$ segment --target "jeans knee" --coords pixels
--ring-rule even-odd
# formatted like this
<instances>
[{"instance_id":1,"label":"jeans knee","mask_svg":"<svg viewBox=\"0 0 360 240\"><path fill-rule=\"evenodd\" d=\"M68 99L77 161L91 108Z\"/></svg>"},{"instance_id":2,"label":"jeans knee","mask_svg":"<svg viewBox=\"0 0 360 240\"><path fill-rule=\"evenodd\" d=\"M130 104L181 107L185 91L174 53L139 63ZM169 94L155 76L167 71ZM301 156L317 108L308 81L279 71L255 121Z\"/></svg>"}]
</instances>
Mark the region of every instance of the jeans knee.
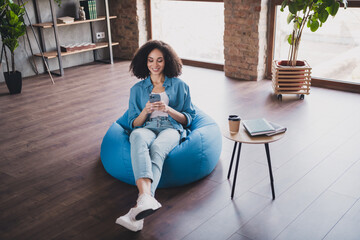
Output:
<instances>
[{"instance_id":1,"label":"jeans knee","mask_svg":"<svg viewBox=\"0 0 360 240\"><path fill-rule=\"evenodd\" d=\"M130 143L133 143L141 141L145 138L144 137L145 134L142 128L138 128L140 129L136 129L131 132L129 139Z\"/></svg>"},{"instance_id":2,"label":"jeans knee","mask_svg":"<svg viewBox=\"0 0 360 240\"><path fill-rule=\"evenodd\" d=\"M165 149L162 148L162 147L157 144L152 144L151 148L150 146L150 151L152 156L158 155L160 158L164 159L166 156L167 155Z\"/></svg>"}]
</instances>

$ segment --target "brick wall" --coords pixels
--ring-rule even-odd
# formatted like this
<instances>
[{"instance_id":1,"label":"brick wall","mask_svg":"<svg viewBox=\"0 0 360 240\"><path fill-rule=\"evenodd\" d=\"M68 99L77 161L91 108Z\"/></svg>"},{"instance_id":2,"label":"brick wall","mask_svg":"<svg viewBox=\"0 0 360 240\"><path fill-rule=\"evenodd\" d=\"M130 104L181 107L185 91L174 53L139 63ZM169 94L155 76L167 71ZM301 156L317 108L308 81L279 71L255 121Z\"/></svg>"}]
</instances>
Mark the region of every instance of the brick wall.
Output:
<instances>
[{"instance_id":1,"label":"brick wall","mask_svg":"<svg viewBox=\"0 0 360 240\"><path fill-rule=\"evenodd\" d=\"M109 0L109 8L110 14L118 17L115 19L111 20L111 32L113 41L119 42L119 46L113 47L113 53L114 57L124 59L132 59L134 52L139 48L139 33L137 17L137 2L133 0L120 0L122 1L114 0Z\"/></svg>"},{"instance_id":2,"label":"brick wall","mask_svg":"<svg viewBox=\"0 0 360 240\"><path fill-rule=\"evenodd\" d=\"M224 0L225 16L224 49L225 64L224 68L226 76L246 80L260 80L264 78L266 57L266 35L267 23L266 19L267 13L267 4L268 0Z\"/></svg>"},{"instance_id":3,"label":"brick wall","mask_svg":"<svg viewBox=\"0 0 360 240\"><path fill-rule=\"evenodd\" d=\"M110 15L114 15L118 18L111 21L112 41L119 41L119 46L113 47L114 53L114 57L124 59L132 59L135 52L139 47L147 41L149 35L148 30L147 16L148 0L120 0L122 1L114 0L109 0Z\"/></svg>"}]
</instances>

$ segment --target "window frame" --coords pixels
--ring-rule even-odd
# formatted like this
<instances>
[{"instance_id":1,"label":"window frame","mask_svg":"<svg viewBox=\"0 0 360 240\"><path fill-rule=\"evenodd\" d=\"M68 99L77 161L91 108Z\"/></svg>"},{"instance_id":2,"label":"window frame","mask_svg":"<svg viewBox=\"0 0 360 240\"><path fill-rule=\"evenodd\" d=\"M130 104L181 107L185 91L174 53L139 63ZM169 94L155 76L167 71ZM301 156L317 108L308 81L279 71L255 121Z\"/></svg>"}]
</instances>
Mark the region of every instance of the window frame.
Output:
<instances>
[{"instance_id":1,"label":"window frame","mask_svg":"<svg viewBox=\"0 0 360 240\"><path fill-rule=\"evenodd\" d=\"M181 61L182 59L183 64L196 67L200 67L210 69L224 71L224 64L220 64L208 62L201 61L188 59L183 59L182 57ZM153 39L152 32L152 17L151 12L152 14L151 7L151 0L148 0L148 5L149 13L147 14L149 23L148 30L150 39ZM224 2L224 0L171 0L174 1L182 1L186 2L190 1L197 2Z\"/></svg>"},{"instance_id":2,"label":"window frame","mask_svg":"<svg viewBox=\"0 0 360 240\"><path fill-rule=\"evenodd\" d=\"M280 5L284 0L270 0L269 6L268 31L268 43L267 54L266 73L266 77L271 80L271 73L272 63L274 56L275 35L276 23L276 7ZM340 80L336 80L324 78L320 78L312 77L311 80L311 85L313 86L333 89L352 92L360 93L360 83L353 83L346 81ZM348 0L348 8L355 7L360 7L360 0Z\"/></svg>"}]
</instances>

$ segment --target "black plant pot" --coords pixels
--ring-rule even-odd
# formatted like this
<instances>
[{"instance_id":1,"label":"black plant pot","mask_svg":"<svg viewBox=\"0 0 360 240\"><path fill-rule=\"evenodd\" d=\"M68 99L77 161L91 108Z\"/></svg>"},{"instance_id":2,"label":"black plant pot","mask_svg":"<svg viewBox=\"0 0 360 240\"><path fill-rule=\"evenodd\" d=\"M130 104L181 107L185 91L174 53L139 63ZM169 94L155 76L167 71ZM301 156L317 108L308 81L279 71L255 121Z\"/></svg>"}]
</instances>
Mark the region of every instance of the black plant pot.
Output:
<instances>
[{"instance_id":1,"label":"black plant pot","mask_svg":"<svg viewBox=\"0 0 360 240\"><path fill-rule=\"evenodd\" d=\"M16 94L21 93L22 85L22 77L21 72L15 71L14 73L12 72L4 72L4 76L6 84L9 90L10 94Z\"/></svg>"}]
</instances>

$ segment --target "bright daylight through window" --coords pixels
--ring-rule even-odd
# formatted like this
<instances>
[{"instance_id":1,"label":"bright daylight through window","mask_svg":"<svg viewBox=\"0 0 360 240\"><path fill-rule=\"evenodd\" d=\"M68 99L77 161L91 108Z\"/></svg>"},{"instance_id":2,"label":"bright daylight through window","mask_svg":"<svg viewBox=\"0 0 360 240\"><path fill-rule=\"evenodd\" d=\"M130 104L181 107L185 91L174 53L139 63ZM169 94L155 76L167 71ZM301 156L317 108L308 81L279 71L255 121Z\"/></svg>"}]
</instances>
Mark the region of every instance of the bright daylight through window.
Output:
<instances>
[{"instance_id":1,"label":"bright daylight through window","mask_svg":"<svg viewBox=\"0 0 360 240\"><path fill-rule=\"evenodd\" d=\"M360 8L348 8L346 9L340 8L337 14L333 19L330 15L326 23L315 32L311 32L308 28L304 29L299 49L299 60L306 60L312 68L312 77L331 79L337 81L343 81L356 83L360 83ZM280 11L280 5L277 9L275 44L274 55L274 59L282 60L288 58L289 45L286 40L287 35L291 32L291 26L285 23L288 13L287 9L283 12Z\"/></svg>"},{"instance_id":2,"label":"bright daylight through window","mask_svg":"<svg viewBox=\"0 0 360 240\"><path fill-rule=\"evenodd\" d=\"M176 1L151 0L152 39L161 40L170 44L175 50L181 58L191 60L221 64L224 64L224 47L223 43L224 25L224 3L218 2L206 2Z\"/></svg>"}]
</instances>

